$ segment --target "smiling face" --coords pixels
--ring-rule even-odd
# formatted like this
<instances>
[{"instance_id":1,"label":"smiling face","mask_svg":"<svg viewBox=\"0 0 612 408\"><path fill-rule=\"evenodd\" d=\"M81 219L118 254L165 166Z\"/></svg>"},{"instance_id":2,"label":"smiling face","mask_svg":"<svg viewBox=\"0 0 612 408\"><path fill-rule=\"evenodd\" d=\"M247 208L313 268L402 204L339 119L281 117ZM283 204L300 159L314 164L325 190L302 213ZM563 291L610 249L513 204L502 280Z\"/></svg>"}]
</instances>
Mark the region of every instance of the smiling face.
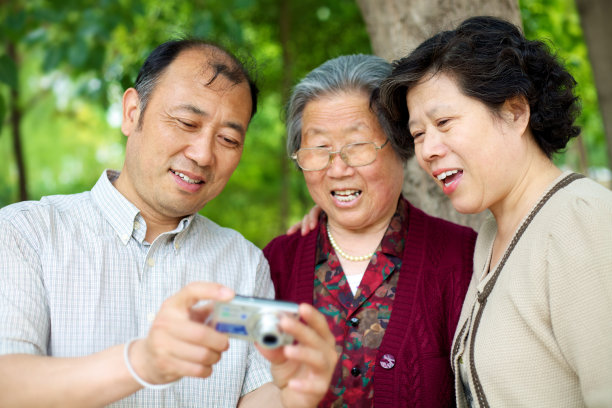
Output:
<instances>
[{"instance_id":1,"label":"smiling face","mask_svg":"<svg viewBox=\"0 0 612 408\"><path fill-rule=\"evenodd\" d=\"M312 198L328 215L330 224L337 229L341 228L362 232L386 227L396 208L403 184L403 163L388 143L384 148L378 151L376 159L373 163L360 167L350 167L337 155L333 155L333 161L326 169L315 171L304 171L303 174ZM369 99L366 93L356 91L337 94L326 95L307 103L303 112L302 123L301 148L310 147L325 147L336 152L349 143L373 141L377 146L383 145L387 139L375 115L369 108Z\"/></svg>"},{"instance_id":2,"label":"smiling face","mask_svg":"<svg viewBox=\"0 0 612 408\"><path fill-rule=\"evenodd\" d=\"M526 138L522 137L525 131L527 114L514 113L504 105L497 116L488 107L476 99L463 95L453 78L441 73L433 76L428 75L407 93L407 105L410 116L409 127L415 143L415 153L420 166L437 181L458 212L465 213L477 213L489 208L493 209L503 204L526 172Z\"/></svg>"},{"instance_id":3,"label":"smiling face","mask_svg":"<svg viewBox=\"0 0 612 408\"><path fill-rule=\"evenodd\" d=\"M192 49L181 52L159 78L146 109L141 128L138 123L141 114L138 94L132 87L124 95L124 114L122 130L127 137L126 156L123 169L115 184L116 188L139 209L147 222L166 225L172 230L182 217L195 213L221 192L238 164L242 153L246 130L250 120L252 106L249 86L246 81L234 85L221 74L209 85L213 73L208 64L208 53L201 49Z\"/></svg>"}]
</instances>

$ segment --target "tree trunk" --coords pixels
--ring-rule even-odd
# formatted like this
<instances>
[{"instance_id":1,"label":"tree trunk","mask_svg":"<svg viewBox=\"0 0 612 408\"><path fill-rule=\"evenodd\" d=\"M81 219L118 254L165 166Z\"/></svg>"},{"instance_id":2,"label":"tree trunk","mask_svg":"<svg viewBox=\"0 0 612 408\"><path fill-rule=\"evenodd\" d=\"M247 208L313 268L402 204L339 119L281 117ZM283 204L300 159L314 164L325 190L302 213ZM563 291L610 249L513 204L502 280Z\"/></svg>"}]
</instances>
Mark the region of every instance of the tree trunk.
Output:
<instances>
[{"instance_id":1,"label":"tree trunk","mask_svg":"<svg viewBox=\"0 0 612 408\"><path fill-rule=\"evenodd\" d=\"M25 163L22 147L20 126L22 115L21 109L19 103L19 89L18 85L10 90L9 104L10 106L10 120L14 154L17 166L19 189L19 201L24 201L28 199ZM15 44L9 41L7 45L7 53L15 62L15 64L18 64L17 52L15 46Z\"/></svg>"},{"instance_id":2,"label":"tree trunk","mask_svg":"<svg viewBox=\"0 0 612 408\"><path fill-rule=\"evenodd\" d=\"M589 57L593 71L606 139L609 167L612 168L612 75L612 47L609 43L612 38L612 25L609 20L612 15L609 0L576 0L576 5L579 13L585 40L589 53Z\"/></svg>"},{"instance_id":3,"label":"tree trunk","mask_svg":"<svg viewBox=\"0 0 612 408\"><path fill-rule=\"evenodd\" d=\"M521 26L521 19L517 0L356 0L363 16L370 36L374 53L390 61L400 58L406 55L424 40L441 30L452 29L467 17L477 15L491 15L501 17ZM464 225L468 225L477 230L485 214L467 215L456 212L448 199L441 191L432 178L420 169L415 159L409 159L405 172L406 179L403 191L405 197L413 204L428 213Z\"/></svg>"}]
</instances>

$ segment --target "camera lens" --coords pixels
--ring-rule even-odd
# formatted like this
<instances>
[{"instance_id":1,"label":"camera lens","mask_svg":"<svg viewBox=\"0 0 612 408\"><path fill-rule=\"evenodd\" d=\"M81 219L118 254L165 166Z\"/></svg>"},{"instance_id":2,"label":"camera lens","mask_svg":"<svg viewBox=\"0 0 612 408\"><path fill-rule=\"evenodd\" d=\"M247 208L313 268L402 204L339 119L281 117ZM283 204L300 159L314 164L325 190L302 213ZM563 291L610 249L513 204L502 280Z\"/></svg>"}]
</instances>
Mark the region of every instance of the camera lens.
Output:
<instances>
[{"instance_id":1,"label":"camera lens","mask_svg":"<svg viewBox=\"0 0 612 408\"><path fill-rule=\"evenodd\" d=\"M252 334L258 343L264 347L269 348L275 348L280 346L280 342L281 334L278 328L279 320L275 313L262 313L259 317Z\"/></svg>"},{"instance_id":2,"label":"camera lens","mask_svg":"<svg viewBox=\"0 0 612 408\"><path fill-rule=\"evenodd\" d=\"M274 334L265 334L262 338L262 344L268 347L276 347L278 343L278 338L279 337Z\"/></svg>"}]
</instances>

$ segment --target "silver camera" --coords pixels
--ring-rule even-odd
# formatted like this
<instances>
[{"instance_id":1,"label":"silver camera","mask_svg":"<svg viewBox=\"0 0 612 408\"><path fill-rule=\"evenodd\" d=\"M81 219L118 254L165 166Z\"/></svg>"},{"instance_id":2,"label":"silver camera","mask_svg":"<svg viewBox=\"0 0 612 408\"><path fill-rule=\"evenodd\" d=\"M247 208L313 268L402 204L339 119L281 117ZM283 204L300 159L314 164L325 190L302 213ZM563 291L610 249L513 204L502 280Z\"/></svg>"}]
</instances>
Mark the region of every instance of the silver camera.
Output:
<instances>
[{"instance_id":1,"label":"silver camera","mask_svg":"<svg viewBox=\"0 0 612 408\"><path fill-rule=\"evenodd\" d=\"M293 342L293 337L281 331L278 325L282 315L288 315L294 318L298 319L298 303L242 296L237 295L229 302L215 302L212 312L206 322L219 332L226 333L231 337L255 341L264 348L273 349Z\"/></svg>"}]
</instances>

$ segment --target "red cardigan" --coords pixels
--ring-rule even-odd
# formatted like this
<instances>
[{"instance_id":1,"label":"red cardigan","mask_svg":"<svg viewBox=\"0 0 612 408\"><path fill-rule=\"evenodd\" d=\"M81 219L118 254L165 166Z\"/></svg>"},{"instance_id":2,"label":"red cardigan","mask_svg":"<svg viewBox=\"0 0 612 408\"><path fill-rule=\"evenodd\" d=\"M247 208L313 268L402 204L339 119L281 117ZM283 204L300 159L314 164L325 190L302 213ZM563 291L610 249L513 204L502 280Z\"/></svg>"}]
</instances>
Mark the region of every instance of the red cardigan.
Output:
<instances>
[{"instance_id":1,"label":"red cardigan","mask_svg":"<svg viewBox=\"0 0 612 408\"><path fill-rule=\"evenodd\" d=\"M410 204L409 227L392 314L376 359L384 364L377 364L374 374L374 404L375 408L388 407L454 407L454 385L449 356L453 337L466 291L472 274L472 262L476 233L471 229L429 216ZM264 253L269 262L277 298L302 303L313 303L314 272L318 227L303 238L298 234L278 236L264 248ZM389 355L396 360L389 369Z\"/></svg>"}]
</instances>

